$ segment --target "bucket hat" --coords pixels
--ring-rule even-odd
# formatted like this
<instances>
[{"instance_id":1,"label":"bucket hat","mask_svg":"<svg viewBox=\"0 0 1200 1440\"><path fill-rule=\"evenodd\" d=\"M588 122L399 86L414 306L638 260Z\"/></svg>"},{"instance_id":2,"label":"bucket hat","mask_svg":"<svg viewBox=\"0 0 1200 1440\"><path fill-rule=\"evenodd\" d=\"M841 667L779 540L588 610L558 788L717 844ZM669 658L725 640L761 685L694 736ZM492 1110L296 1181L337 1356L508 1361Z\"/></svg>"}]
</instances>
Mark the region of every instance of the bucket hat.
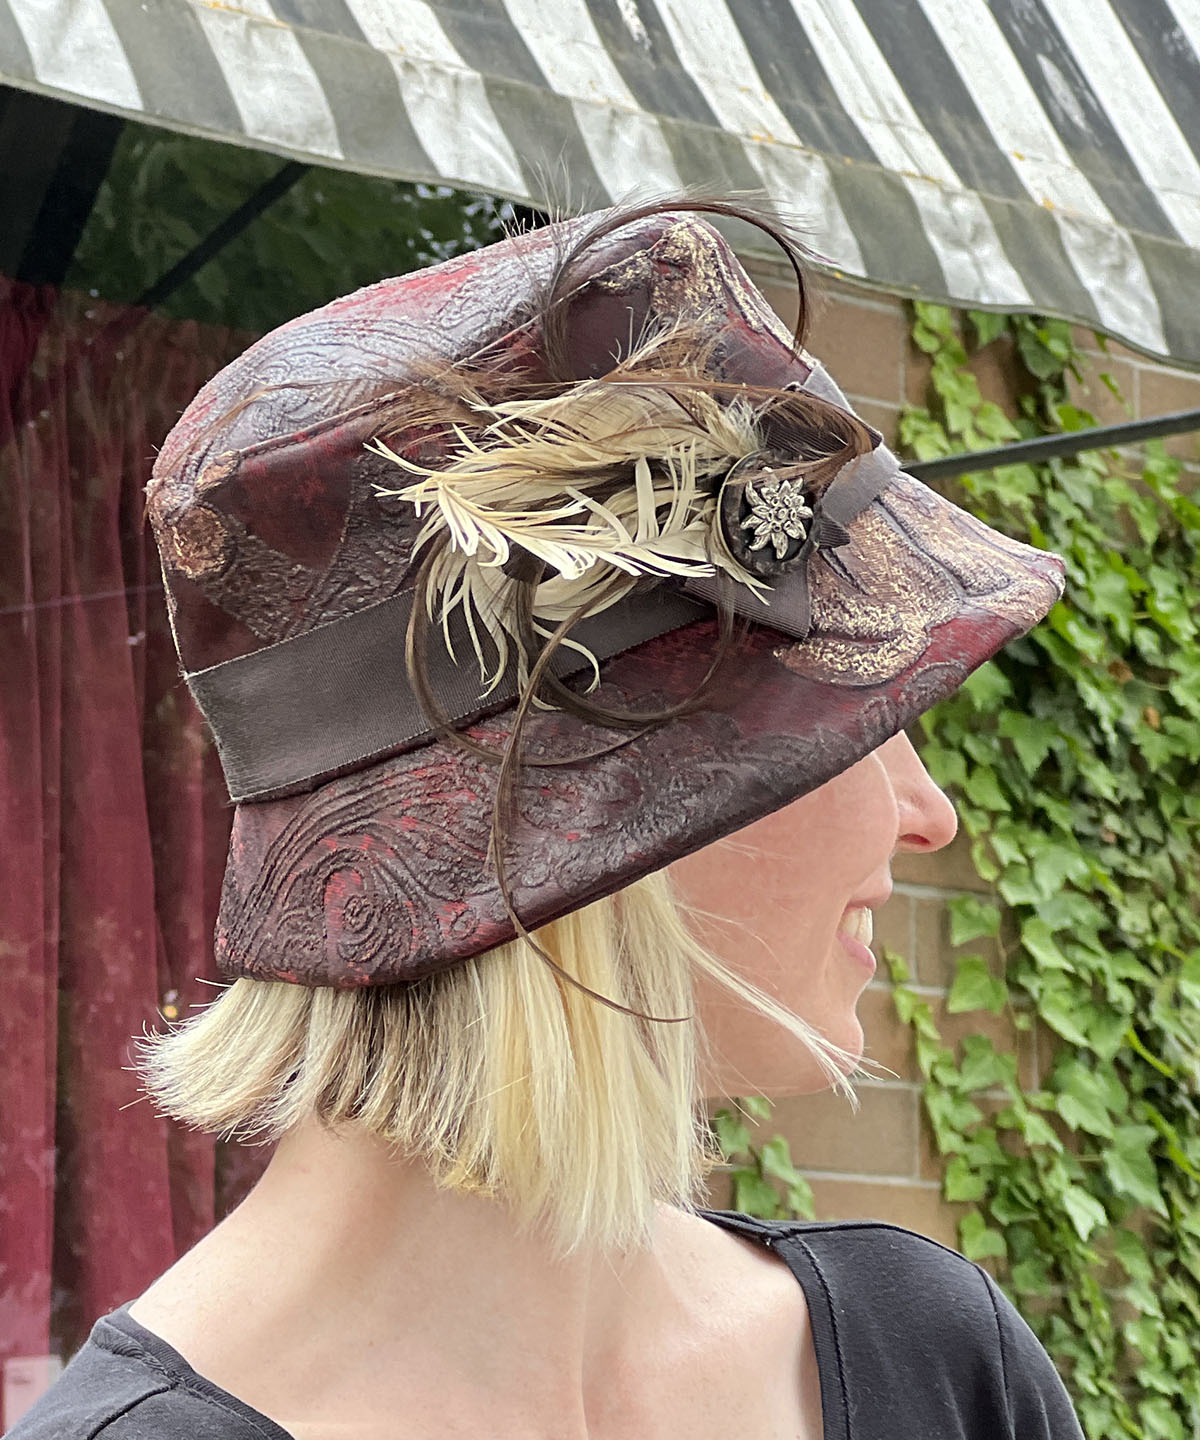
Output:
<instances>
[{"instance_id":1,"label":"bucket hat","mask_svg":"<svg viewBox=\"0 0 1200 1440\"><path fill-rule=\"evenodd\" d=\"M647 209L550 226L346 296L267 335L207 384L165 441L147 495L183 672L215 735L235 811L215 942L224 975L342 987L409 981L442 970L608 894L816 789L905 727L1045 613L1061 593L1063 562L994 531L913 479L776 317L719 233L690 210ZM519 718L524 727L499 880L493 823L502 749Z\"/></svg>"}]
</instances>

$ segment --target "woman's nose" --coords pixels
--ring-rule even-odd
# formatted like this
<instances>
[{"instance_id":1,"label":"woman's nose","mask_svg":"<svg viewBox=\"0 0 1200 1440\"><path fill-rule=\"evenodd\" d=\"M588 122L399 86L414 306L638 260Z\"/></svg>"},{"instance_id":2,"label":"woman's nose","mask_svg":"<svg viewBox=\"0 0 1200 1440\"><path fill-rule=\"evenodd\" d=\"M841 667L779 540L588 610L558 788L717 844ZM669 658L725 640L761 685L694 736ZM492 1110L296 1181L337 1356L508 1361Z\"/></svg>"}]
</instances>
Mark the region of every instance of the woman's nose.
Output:
<instances>
[{"instance_id":1,"label":"woman's nose","mask_svg":"<svg viewBox=\"0 0 1200 1440\"><path fill-rule=\"evenodd\" d=\"M951 842L957 833L957 816L951 801L933 781L907 736L901 733L887 742L878 752L891 782L898 807L898 850L931 853L943 848Z\"/></svg>"}]
</instances>

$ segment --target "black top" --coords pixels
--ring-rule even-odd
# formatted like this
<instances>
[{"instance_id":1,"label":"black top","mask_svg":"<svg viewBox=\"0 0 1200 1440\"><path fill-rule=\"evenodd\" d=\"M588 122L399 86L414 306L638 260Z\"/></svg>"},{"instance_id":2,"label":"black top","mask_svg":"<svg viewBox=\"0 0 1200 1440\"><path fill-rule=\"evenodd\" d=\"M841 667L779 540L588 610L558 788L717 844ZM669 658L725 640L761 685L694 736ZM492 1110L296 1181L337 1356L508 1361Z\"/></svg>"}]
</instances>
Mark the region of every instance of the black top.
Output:
<instances>
[{"instance_id":1,"label":"black top","mask_svg":"<svg viewBox=\"0 0 1200 1440\"><path fill-rule=\"evenodd\" d=\"M878 1222L807 1223L765 1222L726 1213L704 1212L715 1223L766 1245L784 1259L803 1288L810 1314L821 1387L825 1440L1082 1440L1082 1431L1055 1368L1035 1337L987 1273L955 1252L912 1232ZM176 1351L121 1310L97 1321L89 1339L52 1388L9 1434L9 1440L292 1440L282 1428L197 1374Z\"/></svg>"}]
</instances>

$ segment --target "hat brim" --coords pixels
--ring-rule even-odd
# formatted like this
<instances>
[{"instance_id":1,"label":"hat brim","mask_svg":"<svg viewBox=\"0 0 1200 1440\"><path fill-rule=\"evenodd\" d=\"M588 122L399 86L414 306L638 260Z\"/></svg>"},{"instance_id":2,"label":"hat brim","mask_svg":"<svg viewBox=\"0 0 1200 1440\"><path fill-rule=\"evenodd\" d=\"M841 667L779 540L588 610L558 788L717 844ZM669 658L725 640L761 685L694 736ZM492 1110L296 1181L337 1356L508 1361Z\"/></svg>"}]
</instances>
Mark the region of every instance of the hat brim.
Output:
<instances>
[{"instance_id":1,"label":"hat brim","mask_svg":"<svg viewBox=\"0 0 1200 1440\"><path fill-rule=\"evenodd\" d=\"M962 684L970 672L1041 619L1062 592L1062 560L1002 536L901 473L852 527L850 543L812 567L812 632L801 642L760 623L745 636L705 706L578 764L526 765L516 791L515 814L505 836L506 870L515 911L529 930L571 912L785 806L850 767ZM439 971L515 938L488 851L497 768L449 741L433 741L322 784L311 792L237 807L216 936L217 961L223 974L342 988L403 982ZM605 661L599 700L625 708L661 709L690 696L708 668L717 640L716 620L689 625ZM533 760L587 755L620 737L564 713L549 711L532 719L525 753ZM501 745L513 718L511 708L470 728L469 735L491 746Z\"/></svg>"}]
</instances>

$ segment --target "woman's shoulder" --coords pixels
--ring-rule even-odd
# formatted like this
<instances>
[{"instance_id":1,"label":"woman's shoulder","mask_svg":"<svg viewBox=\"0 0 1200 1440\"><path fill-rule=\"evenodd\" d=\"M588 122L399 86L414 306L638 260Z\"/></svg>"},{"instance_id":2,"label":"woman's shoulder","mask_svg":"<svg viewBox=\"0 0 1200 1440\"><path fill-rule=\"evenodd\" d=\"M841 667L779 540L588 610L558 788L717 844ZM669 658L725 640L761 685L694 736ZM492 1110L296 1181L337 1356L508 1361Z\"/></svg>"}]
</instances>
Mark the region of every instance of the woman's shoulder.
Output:
<instances>
[{"instance_id":1,"label":"woman's shoulder","mask_svg":"<svg viewBox=\"0 0 1200 1440\"><path fill-rule=\"evenodd\" d=\"M884 1221L767 1221L731 1212L705 1212L706 1217L734 1232L759 1241L785 1260L807 1293L826 1301L836 1315L853 1321L857 1334L876 1327L882 1337L894 1335L899 1318L922 1322L922 1330L947 1328L961 1334L976 1334L993 1341L1016 1312L987 1272L958 1252L923 1234Z\"/></svg>"},{"instance_id":2,"label":"woman's shoulder","mask_svg":"<svg viewBox=\"0 0 1200 1440\"><path fill-rule=\"evenodd\" d=\"M927 1414L912 1434L1020 1435L1023 1440L1074 1440L1082 1433L1061 1379L1043 1346L991 1276L977 1264L927 1236L880 1221L821 1222L759 1221L749 1217L711 1212L708 1218L767 1246L786 1262L805 1293L824 1378L836 1372L837 1385L865 1435L873 1433L865 1415L878 1403L889 1409L898 1394ZM881 1409L879 1434L885 1434L888 1415Z\"/></svg>"},{"instance_id":3,"label":"woman's shoulder","mask_svg":"<svg viewBox=\"0 0 1200 1440\"><path fill-rule=\"evenodd\" d=\"M289 1440L285 1433L196 1375L178 1354L120 1310L97 1321L87 1341L51 1388L7 1435L7 1440L177 1440Z\"/></svg>"}]
</instances>

